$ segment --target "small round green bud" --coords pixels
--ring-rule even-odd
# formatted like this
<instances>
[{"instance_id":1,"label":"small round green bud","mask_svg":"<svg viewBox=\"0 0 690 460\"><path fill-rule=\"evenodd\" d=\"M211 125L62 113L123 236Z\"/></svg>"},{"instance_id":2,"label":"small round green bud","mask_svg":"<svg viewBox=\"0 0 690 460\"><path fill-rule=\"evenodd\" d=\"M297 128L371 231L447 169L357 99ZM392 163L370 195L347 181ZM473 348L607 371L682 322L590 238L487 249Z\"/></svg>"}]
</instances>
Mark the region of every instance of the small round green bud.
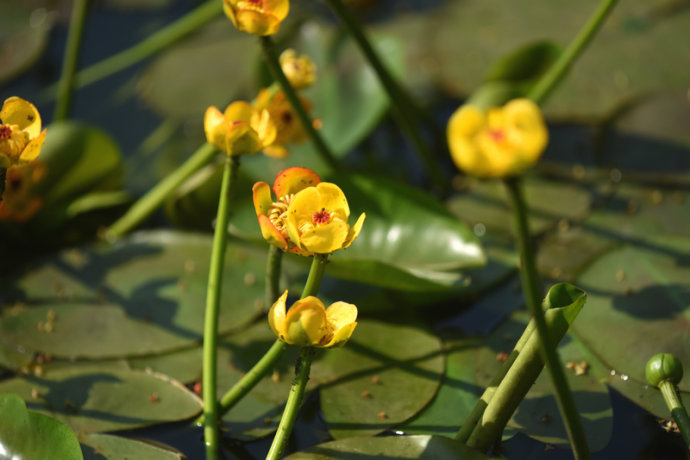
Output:
<instances>
[{"instance_id":1,"label":"small round green bud","mask_svg":"<svg viewBox=\"0 0 690 460\"><path fill-rule=\"evenodd\" d=\"M647 382L651 385L658 387L660 383L666 380L670 381L673 385L677 385L683 377L683 368L681 362L674 355L667 353L660 353L653 356L648 362L646 366L645 374Z\"/></svg>"}]
</instances>

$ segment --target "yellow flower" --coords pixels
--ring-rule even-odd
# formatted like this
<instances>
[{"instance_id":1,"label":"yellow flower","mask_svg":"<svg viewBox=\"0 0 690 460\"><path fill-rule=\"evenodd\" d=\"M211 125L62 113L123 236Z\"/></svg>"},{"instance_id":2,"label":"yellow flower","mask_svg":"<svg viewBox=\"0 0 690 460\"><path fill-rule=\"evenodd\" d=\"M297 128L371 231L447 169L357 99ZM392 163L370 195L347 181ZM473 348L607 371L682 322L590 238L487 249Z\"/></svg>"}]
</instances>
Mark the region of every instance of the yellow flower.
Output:
<instances>
[{"instance_id":1,"label":"yellow flower","mask_svg":"<svg viewBox=\"0 0 690 460\"><path fill-rule=\"evenodd\" d=\"M271 197L271 191L269 185L264 182L257 182L253 187L253 199L262 235L268 242L281 249L302 255L314 255L297 247L289 238L286 225L287 209L294 195L305 188L315 186L320 182L319 176L314 172L308 169L299 167L291 167L279 173L274 182L273 188L276 198L275 203Z\"/></svg>"},{"instance_id":2,"label":"yellow flower","mask_svg":"<svg viewBox=\"0 0 690 460\"><path fill-rule=\"evenodd\" d=\"M461 106L450 118L447 128L447 137L452 159L460 169L473 176L496 178L519 174L532 167L540 157L548 141L548 132L539 107L528 99L514 99L501 108L491 108L485 111L470 105Z\"/></svg>"},{"instance_id":3,"label":"yellow flower","mask_svg":"<svg viewBox=\"0 0 690 460\"><path fill-rule=\"evenodd\" d=\"M44 164L37 160L32 162L9 167L6 172L5 187L0 204L0 220L7 220L19 222L23 222L31 218L40 208L43 201L32 193L35 185L38 182L44 177L46 169Z\"/></svg>"},{"instance_id":4,"label":"yellow flower","mask_svg":"<svg viewBox=\"0 0 690 460\"><path fill-rule=\"evenodd\" d=\"M279 30L280 24L287 15L289 10L289 0L223 0L223 5L225 14L233 23L237 29L243 31L256 35L263 36L275 34Z\"/></svg>"},{"instance_id":5,"label":"yellow flower","mask_svg":"<svg viewBox=\"0 0 690 460\"><path fill-rule=\"evenodd\" d=\"M279 57L281 67L286 77L292 86L296 89L303 89L313 84L316 79L316 67L313 61L306 55L302 55L298 57L293 49L286 49Z\"/></svg>"},{"instance_id":6,"label":"yellow flower","mask_svg":"<svg viewBox=\"0 0 690 460\"><path fill-rule=\"evenodd\" d=\"M41 118L35 106L29 102L18 97L11 97L5 100L0 111L0 167L5 168L14 165L34 160L38 155L45 139L46 131L41 131Z\"/></svg>"},{"instance_id":7,"label":"yellow flower","mask_svg":"<svg viewBox=\"0 0 690 460\"><path fill-rule=\"evenodd\" d=\"M343 302L335 302L326 309L322 301L315 297L309 296L295 302L286 313L286 299L289 292L285 291L269 310L268 317L270 327L273 332L280 340L289 344L301 346L331 347L344 345L350 338L357 324L357 309L355 305Z\"/></svg>"},{"instance_id":8,"label":"yellow flower","mask_svg":"<svg viewBox=\"0 0 690 460\"><path fill-rule=\"evenodd\" d=\"M230 155L254 154L273 143L276 137L276 128L267 110L257 110L249 103L242 101L237 101L230 104L223 114L214 106L207 108L204 119L204 129L208 142Z\"/></svg>"},{"instance_id":9,"label":"yellow flower","mask_svg":"<svg viewBox=\"0 0 690 460\"><path fill-rule=\"evenodd\" d=\"M313 187L308 187L297 193L290 203L287 212L287 229L289 237L295 245L304 251L311 253L326 254L342 248L347 248L360 233L365 217L364 212L360 216L353 227L349 227L348 220L350 212L347 200L341 189L334 184L322 182Z\"/></svg>"},{"instance_id":10,"label":"yellow flower","mask_svg":"<svg viewBox=\"0 0 690 460\"><path fill-rule=\"evenodd\" d=\"M271 157L279 158L283 158L288 155L288 151L283 144L290 143L299 143L304 142L307 138L307 134L301 122L294 111L291 105L282 91L274 91L270 88L264 88L259 93L255 101L255 106L261 110L267 110L276 128L277 132L275 140L273 144L264 148L264 154ZM311 110L311 104L307 99L301 98L302 104L308 112ZM315 128L319 125L315 120Z\"/></svg>"}]
</instances>

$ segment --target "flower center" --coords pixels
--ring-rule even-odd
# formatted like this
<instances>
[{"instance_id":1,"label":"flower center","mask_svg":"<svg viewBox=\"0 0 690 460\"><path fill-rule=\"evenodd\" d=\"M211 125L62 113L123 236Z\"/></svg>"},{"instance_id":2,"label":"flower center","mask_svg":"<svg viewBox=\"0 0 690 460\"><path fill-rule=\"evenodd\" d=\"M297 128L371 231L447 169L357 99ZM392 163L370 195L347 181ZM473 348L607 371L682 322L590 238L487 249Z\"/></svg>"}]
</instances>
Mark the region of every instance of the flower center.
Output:
<instances>
[{"instance_id":1,"label":"flower center","mask_svg":"<svg viewBox=\"0 0 690 460\"><path fill-rule=\"evenodd\" d=\"M5 125L0 125L0 140L8 139L10 138L12 134L12 130L9 126Z\"/></svg>"},{"instance_id":2,"label":"flower center","mask_svg":"<svg viewBox=\"0 0 690 460\"><path fill-rule=\"evenodd\" d=\"M268 218L274 226L283 236L287 238L287 231L285 224L287 217L287 210L294 195L287 195L282 197L276 202L272 203L272 207L268 214Z\"/></svg>"},{"instance_id":3,"label":"flower center","mask_svg":"<svg viewBox=\"0 0 690 460\"><path fill-rule=\"evenodd\" d=\"M501 142L505 137L505 132L502 130L489 130L489 135L493 141L497 142Z\"/></svg>"},{"instance_id":4,"label":"flower center","mask_svg":"<svg viewBox=\"0 0 690 460\"><path fill-rule=\"evenodd\" d=\"M324 209L326 208L322 208L322 210L318 211L317 212L313 214L312 219L315 224L322 224L326 223L330 220L331 216L329 212Z\"/></svg>"}]
</instances>

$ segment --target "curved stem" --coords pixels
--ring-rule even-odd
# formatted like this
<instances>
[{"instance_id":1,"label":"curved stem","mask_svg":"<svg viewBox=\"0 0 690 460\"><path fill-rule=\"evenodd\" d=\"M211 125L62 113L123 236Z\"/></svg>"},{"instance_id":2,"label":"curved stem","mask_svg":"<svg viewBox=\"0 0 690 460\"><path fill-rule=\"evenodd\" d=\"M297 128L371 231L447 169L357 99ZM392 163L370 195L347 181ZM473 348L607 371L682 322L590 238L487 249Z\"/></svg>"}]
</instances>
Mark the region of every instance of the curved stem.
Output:
<instances>
[{"instance_id":1,"label":"curved stem","mask_svg":"<svg viewBox=\"0 0 690 460\"><path fill-rule=\"evenodd\" d=\"M229 390L224 394L220 401L219 411L221 416L233 408L263 377L269 373L277 361L281 358L287 347L285 343L277 339L272 346L256 364ZM317 295L321 281L327 262L328 255L316 255L313 259L308 277L302 293L302 298L313 295ZM205 416L203 415L195 420L196 424L204 423Z\"/></svg>"},{"instance_id":2,"label":"curved stem","mask_svg":"<svg viewBox=\"0 0 690 460\"><path fill-rule=\"evenodd\" d=\"M87 8L88 4L88 0L75 0L72 6L72 10L69 30L63 62L61 78L58 84L57 95L57 102L54 114L54 121L68 119L74 86L74 77L79 57L80 50Z\"/></svg>"},{"instance_id":3,"label":"curved stem","mask_svg":"<svg viewBox=\"0 0 690 460\"><path fill-rule=\"evenodd\" d=\"M553 65L549 69L546 73L532 88L526 97L538 104L542 102L563 78L567 73L570 67L586 47L591 41L603 23L609 13L618 1L616 0L603 0L593 15Z\"/></svg>"},{"instance_id":4,"label":"curved stem","mask_svg":"<svg viewBox=\"0 0 690 460\"><path fill-rule=\"evenodd\" d=\"M590 459L590 454L583 428L563 368L555 348L556 344L550 337L541 304L542 290L541 282L537 273L530 237L526 206L523 198L519 178L506 178L504 182L513 206L513 210L516 238L518 243L521 263L520 271L525 301L534 319L536 331L541 347L544 360L549 372L560 412L576 459Z\"/></svg>"},{"instance_id":5,"label":"curved stem","mask_svg":"<svg viewBox=\"0 0 690 460\"><path fill-rule=\"evenodd\" d=\"M280 295L280 291L279 287L280 281L281 266L283 251L277 247L269 244L269 249L267 261L265 287L265 302L266 308L270 308L270 307Z\"/></svg>"},{"instance_id":6,"label":"curved stem","mask_svg":"<svg viewBox=\"0 0 690 460\"><path fill-rule=\"evenodd\" d=\"M265 60L274 79L279 83L292 107L306 131L312 140L319 154L322 158L332 169L337 170L343 167L336 158L319 133L313 126L313 122L299 99L298 95L285 76L280 65L279 60L275 52L273 43L270 37L266 36L260 38Z\"/></svg>"},{"instance_id":7,"label":"curved stem","mask_svg":"<svg viewBox=\"0 0 690 460\"><path fill-rule=\"evenodd\" d=\"M690 447L690 419L676 391L675 385L666 379L659 384L659 388L670 411L686 444Z\"/></svg>"},{"instance_id":8,"label":"curved stem","mask_svg":"<svg viewBox=\"0 0 690 460\"><path fill-rule=\"evenodd\" d=\"M300 351L300 355L296 363L295 372L295 379L292 384L283 414L275 436L266 458L268 460L276 460L281 458L295 423L304 396L304 392L309 378L310 368L315 351L312 347L303 347Z\"/></svg>"},{"instance_id":9,"label":"curved stem","mask_svg":"<svg viewBox=\"0 0 690 460\"><path fill-rule=\"evenodd\" d=\"M206 456L208 460L217 459L219 455L218 406L216 400L218 323L221 289L221 281L223 270L226 245L230 197L232 184L235 180L239 163L239 156L227 157L224 168L217 214L208 280L203 350L202 392L205 418L204 437L206 445Z\"/></svg>"},{"instance_id":10,"label":"curved stem","mask_svg":"<svg viewBox=\"0 0 690 460\"><path fill-rule=\"evenodd\" d=\"M128 211L108 228L105 232L105 238L111 240L124 235L132 230L159 207L168 196L174 191L190 176L208 162L217 153L217 149L210 144L206 143L194 152L180 167L157 184L136 202L130 207Z\"/></svg>"},{"instance_id":11,"label":"curved stem","mask_svg":"<svg viewBox=\"0 0 690 460\"><path fill-rule=\"evenodd\" d=\"M353 38L373 68L387 93L393 109L394 118L413 145L419 157L425 165L435 186L445 187L448 181L444 179L438 162L434 157L433 153L423 139L415 125L415 121L420 110L408 94L386 68L363 31L359 24L340 0L326 0L330 7L338 17L346 30Z\"/></svg>"}]
</instances>

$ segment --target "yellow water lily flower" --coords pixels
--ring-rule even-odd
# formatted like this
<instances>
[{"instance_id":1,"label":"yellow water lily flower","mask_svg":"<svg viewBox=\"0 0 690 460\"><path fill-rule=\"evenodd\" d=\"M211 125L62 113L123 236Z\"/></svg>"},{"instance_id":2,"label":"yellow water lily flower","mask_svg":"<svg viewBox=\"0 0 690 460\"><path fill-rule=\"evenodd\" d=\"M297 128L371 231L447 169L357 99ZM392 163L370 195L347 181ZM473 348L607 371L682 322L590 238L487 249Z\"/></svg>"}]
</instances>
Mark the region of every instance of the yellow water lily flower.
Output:
<instances>
[{"instance_id":1,"label":"yellow water lily flower","mask_svg":"<svg viewBox=\"0 0 690 460\"><path fill-rule=\"evenodd\" d=\"M286 49L280 56L279 60L282 69L286 77L292 86L296 89L303 89L313 84L316 79L316 67L313 61L306 55L297 56L295 50L291 49Z\"/></svg>"},{"instance_id":2,"label":"yellow water lily flower","mask_svg":"<svg viewBox=\"0 0 690 460\"><path fill-rule=\"evenodd\" d=\"M5 187L0 204L0 220L5 220L19 222L23 222L31 218L40 208L43 200L34 194L35 185L44 177L46 170L45 165L36 159L35 161L19 165L9 167L6 172L5 183Z\"/></svg>"},{"instance_id":3,"label":"yellow water lily flower","mask_svg":"<svg viewBox=\"0 0 690 460\"><path fill-rule=\"evenodd\" d=\"M271 157L278 158L285 158L289 153L284 144L293 143L303 143L308 137L303 125L287 99L283 91L276 91L271 88L264 88L259 93L254 103L256 108L260 110L267 110L276 128L277 133L275 140L271 145L264 148L264 154ZM311 109L311 103L305 98L300 98L302 104L308 113ZM314 124L317 129L320 125L320 121L315 121Z\"/></svg>"},{"instance_id":4,"label":"yellow water lily flower","mask_svg":"<svg viewBox=\"0 0 690 460\"><path fill-rule=\"evenodd\" d=\"M313 187L308 187L296 194L290 203L287 212L287 229L290 240L301 249L310 253L327 254L339 249L347 248L359 234L366 216L363 212L351 228L348 223L350 212L347 200L341 189L336 184L322 182Z\"/></svg>"},{"instance_id":5,"label":"yellow water lily flower","mask_svg":"<svg viewBox=\"0 0 690 460\"><path fill-rule=\"evenodd\" d=\"M31 161L38 157L46 135L46 130L41 131L41 120L39 112L34 105L27 101L18 97L11 97L5 100L0 111L0 167L3 168Z\"/></svg>"},{"instance_id":6,"label":"yellow water lily flower","mask_svg":"<svg viewBox=\"0 0 690 460\"><path fill-rule=\"evenodd\" d=\"M271 190L268 184L264 182L257 182L253 187L253 200L262 235L271 244L283 250L307 256L314 254L303 250L290 240L287 230L286 224L287 210L295 194L306 188L315 186L321 182L319 176L314 172L306 168L298 167L292 167L280 172L274 181L273 190L277 199L274 202L271 196Z\"/></svg>"},{"instance_id":7,"label":"yellow water lily flower","mask_svg":"<svg viewBox=\"0 0 690 460\"><path fill-rule=\"evenodd\" d=\"M275 34L279 29L281 23L285 18L289 11L289 0L223 0L223 8L226 15L233 23L237 29L243 31L256 35L263 36Z\"/></svg>"},{"instance_id":8,"label":"yellow water lily flower","mask_svg":"<svg viewBox=\"0 0 690 460\"><path fill-rule=\"evenodd\" d=\"M548 132L541 112L538 106L528 99L514 99L501 108L491 108L486 111L470 105L461 106L450 118L447 128L447 135L450 152L453 160L458 168L470 175L487 178L497 178L521 174L536 163L546 147L548 140Z\"/></svg>"},{"instance_id":9,"label":"yellow water lily flower","mask_svg":"<svg viewBox=\"0 0 690 460\"><path fill-rule=\"evenodd\" d=\"M286 313L286 299L289 292L285 291L269 310L268 317L270 327L273 332L280 340L289 344L301 346L332 347L342 346L349 340L357 324L357 309L355 305L340 301L332 304L326 309L321 300L313 296L306 297L296 301Z\"/></svg>"},{"instance_id":10,"label":"yellow water lily flower","mask_svg":"<svg viewBox=\"0 0 690 460\"><path fill-rule=\"evenodd\" d=\"M232 156L257 153L274 142L276 138L276 127L267 110L258 110L246 101L237 101L230 104L223 114L214 106L207 108L204 119L204 128L206 136L208 142Z\"/></svg>"}]
</instances>

